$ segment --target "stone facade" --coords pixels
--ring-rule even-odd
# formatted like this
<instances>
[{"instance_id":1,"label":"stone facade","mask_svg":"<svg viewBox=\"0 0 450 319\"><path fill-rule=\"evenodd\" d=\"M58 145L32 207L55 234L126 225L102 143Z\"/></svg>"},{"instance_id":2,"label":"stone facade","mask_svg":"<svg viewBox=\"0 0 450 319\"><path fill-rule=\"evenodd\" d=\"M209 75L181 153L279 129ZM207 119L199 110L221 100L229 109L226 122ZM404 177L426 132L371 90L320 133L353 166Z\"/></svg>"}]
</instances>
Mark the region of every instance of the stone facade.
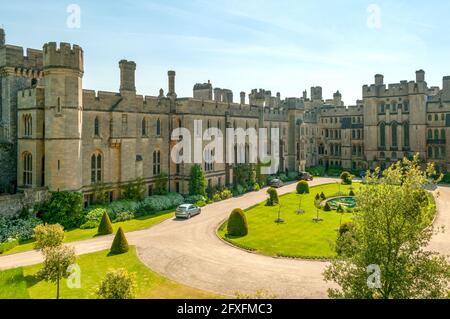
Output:
<instances>
[{"instance_id":1,"label":"stone facade","mask_svg":"<svg viewBox=\"0 0 450 319\"><path fill-rule=\"evenodd\" d=\"M0 43L1 123L1 147L2 183L17 181L20 190L44 187L52 191L84 191L87 201L91 200L95 185L101 183L108 187L111 199L119 198L121 186L142 177L151 193L155 177L162 172L169 174L169 187L171 191L186 193L192 164L176 164L170 160L170 152L177 141L171 141L171 131L182 126L194 133L194 120L203 120L203 132L210 127L227 128L280 128L280 171L299 171L315 165L339 166L349 169L360 170L389 164L405 155L419 153L424 160L436 161L443 168L450 168L448 158L450 143L446 138L450 124L450 77L444 77L443 89L427 87L423 70L417 72L415 81L384 85L383 75L375 75L375 84L363 86L363 99L352 106L345 106L338 90L331 99L323 100L322 87L312 87L309 99L306 91L299 97L281 99L280 92L273 96L270 90L255 89L250 92L247 104L245 91L239 93L239 103L234 102L232 90L213 88L211 81L194 85L193 98L178 97L176 93L176 73L169 70L167 95L162 88L157 96L136 95L135 76L136 62L124 60L119 62L120 82L118 92L106 92L83 89L83 51L78 45L46 43L41 51L28 49L25 57L21 48ZM232 184L233 165L217 163L210 165L202 163L210 186ZM247 145L237 145L236 152L248 159Z\"/></svg>"}]
</instances>

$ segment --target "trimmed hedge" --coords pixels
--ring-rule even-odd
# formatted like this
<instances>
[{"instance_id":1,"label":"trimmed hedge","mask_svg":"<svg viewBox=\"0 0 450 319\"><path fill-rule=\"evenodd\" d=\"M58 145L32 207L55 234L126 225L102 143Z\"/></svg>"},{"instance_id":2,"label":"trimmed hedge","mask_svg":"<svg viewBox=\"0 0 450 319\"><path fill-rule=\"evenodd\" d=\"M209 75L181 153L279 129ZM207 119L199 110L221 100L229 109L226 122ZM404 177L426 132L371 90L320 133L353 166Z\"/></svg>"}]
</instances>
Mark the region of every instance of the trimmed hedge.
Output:
<instances>
[{"instance_id":1,"label":"trimmed hedge","mask_svg":"<svg viewBox=\"0 0 450 319\"><path fill-rule=\"evenodd\" d=\"M300 181L299 183L298 181L296 188L297 194L309 194L309 184L305 181Z\"/></svg>"},{"instance_id":2,"label":"trimmed hedge","mask_svg":"<svg viewBox=\"0 0 450 319\"><path fill-rule=\"evenodd\" d=\"M107 215L106 210L103 215L100 223L98 229L98 235L108 235L113 233L113 229L111 221L108 214Z\"/></svg>"},{"instance_id":3,"label":"trimmed hedge","mask_svg":"<svg viewBox=\"0 0 450 319\"><path fill-rule=\"evenodd\" d=\"M20 241L25 241L33 238L34 234L34 229L37 225L42 224L41 220L37 218L8 218L0 215L0 243L6 242L6 241L14 239L18 239Z\"/></svg>"},{"instance_id":4,"label":"trimmed hedge","mask_svg":"<svg viewBox=\"0 0 450 319\"><path fill-rule=\"evenodd\" d=\"M233 236L239 237L246 236L248 233L248 227L246 218L244 212L240 209L238 208L233 210L229 217L227 227L227 231L228 235Z\"/></svg>"},{"instance_id":5,"label":"trimmed hedge","mask_svg":"<svg viewBox=\"0 0 450 319\"><path fill-rule=\"evenodd\" d=\"M110 253L114 255L121 254L128 252L129 248L128 242L123 231L121 227L120 226L116 234L111 247Z\"/></svg>"},{"instance_id":6,"label":"trimmed hedge","mask_svg":"<svg viewBox=\"0 0 450 319\"><path fill-rule=\"evenodd\" d=\"M170 193L164 196L160 195L156 195L145 198L142 202L137 212L142 215L153 214L162 211L171 209L176 207L184 203L184 198L181 194L177 193Z\"/></svg>"},{"instance_id":7,"label":"trimmed hedge","mask_svg":"<svg viewBox=\"0 0 450 319\"><path fill-rule=\"evenodd\" d=\"M14 248L19 245L19 240L15 239L11 239L13 240L10 240L0 244L0 254L2 254Z\"/></svg>"},{"instance_id":8,"label":"trimmed hedge","mask_svg":"<svg viewBox=\"0 0 450 319\"><path fill-rule=\"evenodd\" d=\"M267 206L274 206L278 204L279 202L278 194L276 189L272 187L270 187L267 191L267 195L268 193L269 197L267 200Z\"/></svg>"}]
</instances>

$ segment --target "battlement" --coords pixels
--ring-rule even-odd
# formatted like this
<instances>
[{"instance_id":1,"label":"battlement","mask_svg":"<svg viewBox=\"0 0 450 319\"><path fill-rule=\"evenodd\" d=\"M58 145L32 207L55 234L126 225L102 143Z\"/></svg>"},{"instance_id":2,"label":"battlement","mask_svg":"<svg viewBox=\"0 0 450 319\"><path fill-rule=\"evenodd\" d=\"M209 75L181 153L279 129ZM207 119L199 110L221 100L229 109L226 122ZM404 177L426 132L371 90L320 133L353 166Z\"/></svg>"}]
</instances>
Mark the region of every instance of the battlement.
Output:
<instances>
[{"instance_id":1,"label":"battlement","mask_svg":"<svg viewBox=\"0 0 450 319\"><path fill-rule=\"evenodd\" d=\"M77 45L70 45L70 44L61 42L58 48L57 42L49 42L44 45L43 49L44 65L44 69L57 68L66 68L84 72L84 62L83 51L81 47Z\"/></svg>"},{"instance_id":2,"label":"battlement","mask_svg":"<svg viewBox=\"0 0 450 319\"><path fill-rule=\"evenodd\" d=\"M399 83L388 84L387 86L383 82L383 76L379 74L375 75L375 84L368 85L364 85L362 90L363 98L368 98L373 97L384 98L400 96L406 96L412 94L428 94L428 89L427 85L425 81L425 73L422 69L416 72L416 81L409 81L404 80Z\"/></svg>"},{"instance_id":3,"label":"battlement","mask_svg":"<svg viewBox=\"0 0 450 319\"><path fill-rule=\"evenodd\" d=\"M43 51L39 50L27 48L26 51L26 55L24 54L24 50L22 47L10 45L6 45L0 48L0 67L4 66L7 67L13 67L22 70L41 70L43 67Z\"/></svg>"}]
</instances>

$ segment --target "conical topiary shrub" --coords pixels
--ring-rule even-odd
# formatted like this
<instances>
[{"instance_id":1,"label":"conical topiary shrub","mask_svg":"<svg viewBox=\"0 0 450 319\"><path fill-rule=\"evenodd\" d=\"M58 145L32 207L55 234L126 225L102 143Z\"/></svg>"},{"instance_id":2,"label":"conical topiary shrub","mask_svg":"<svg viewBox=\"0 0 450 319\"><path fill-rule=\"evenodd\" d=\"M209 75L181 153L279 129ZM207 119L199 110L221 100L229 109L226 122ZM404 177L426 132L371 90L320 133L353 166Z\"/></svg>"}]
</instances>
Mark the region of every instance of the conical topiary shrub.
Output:
<instances>
[{"instance_id":1,"label":"conical topiary shrub","mask_svg":"<svg viewBox=\"0 0 450 319\"><path fill-rule=\"evenodd\" d=\"M355 192L352 190L350 190L349 195L350 196L354 197L355 196Z\"/></svg>"},{"instance_id":2,"label":"conical topiary shrub","mask_svg":"<svg viewBox=\"0 0 450 319\"><path fill-rule=\"evenodd\" d=\"M110 253L114 255L120 254L128 252L129 248L127 240L123 231L121 227L120 226L113 241L111 248Z\"/></svg>"},{"instance_id":3,"label":"conical topiary shrub","mask_svg":"<svg viewBox=\"0 0 450 319\"><path fill-rule=\"evenodd\" d=\"M324 211L326 212L330 212L332 210L331 207L327 201L324 207Z\"/></svg>"},{"instance_id":4,"label":"conical topiary shrub","mask_svg":"<svg viewBox=\"0 0 450 319\"><path fill-rule=\"evenodd\" d=\"M100 223L98 229L98 235L108 235L113 233L113 229L111 221L107 212L104 212Z\"/></svg>"},{"instance_id":5,"label":"conical topiary shrub","mask_svg":"<svg viewBox=\"0 0 450 319\"><path fill-rule=\"evenodd\" d=\"M237 208L232 211L228 220L227 229L228 235L233 236L240 237L245 236L248 234L248 230L247 221L244 213L241 209Z\"/></svg>"}]
</instances>

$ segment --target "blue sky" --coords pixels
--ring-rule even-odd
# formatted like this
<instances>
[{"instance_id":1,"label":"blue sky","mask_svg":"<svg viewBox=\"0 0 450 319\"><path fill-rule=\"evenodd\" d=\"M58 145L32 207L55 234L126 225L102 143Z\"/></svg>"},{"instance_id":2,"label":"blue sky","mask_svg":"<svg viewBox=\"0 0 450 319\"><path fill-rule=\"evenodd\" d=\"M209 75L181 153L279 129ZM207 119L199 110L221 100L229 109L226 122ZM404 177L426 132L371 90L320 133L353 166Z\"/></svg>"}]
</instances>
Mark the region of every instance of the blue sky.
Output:
<instances>
[{"instance_id":1,"label":"blue sky","mask_svg":"<svg viewBox=\"0 0 450 319\"><path fill-rule=\"evenodd\" d=\"M427 72L426 79L429 85L442 85L442 76L450 74L450 43L448 33L450 29L450 2L398 0L384 1L345 0L337 1L268 1L256 0L132 1L4 1L0 2L0 23L7 31L7 43L36 48L49 41L76 43L82 46L85 52L84 88L118 92L119 84L118 60L125 58L137 62L136 85L139 94L156 95L161 87L167 92L167 69L177 70L176 89L178 96L192 96L192 87L197 82L206 82L209 78L215 87L232 89L237 101L240 91L248 92L254 88L263 88L278 92L284 97L301 96L302 90L319 85L323 87L325 98L331 98L333 92L340 90L347 105L361 97L361 85L373 83L374 73L385 74L385 82L391 83L414 79L414 72L421 68ZM81 7L81 29L67 28L67 6L73 2ZM367 9L374 3L380 10L380 28L374 28L367 22L374 12Z\"/></svg>"}]
</instances>

